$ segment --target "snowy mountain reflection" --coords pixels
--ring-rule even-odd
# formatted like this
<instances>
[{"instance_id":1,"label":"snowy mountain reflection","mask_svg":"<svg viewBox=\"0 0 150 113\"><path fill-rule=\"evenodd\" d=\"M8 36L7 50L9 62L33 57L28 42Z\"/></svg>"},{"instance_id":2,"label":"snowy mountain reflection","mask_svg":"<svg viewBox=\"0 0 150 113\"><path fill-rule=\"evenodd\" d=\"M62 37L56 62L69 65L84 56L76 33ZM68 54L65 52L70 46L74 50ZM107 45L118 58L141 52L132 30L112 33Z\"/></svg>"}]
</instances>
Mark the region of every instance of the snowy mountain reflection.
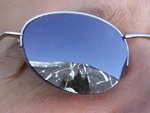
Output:
<instances>
[{"instance_id":1,"label":"snowy mountain reflection","mask_svg":"<svg viewBox=\"0 0 150 113\"><path fill-rule=\"evenodd\" d=\"M30 65L34 68L34 70L38 73L46 80L50 83L62 89L73 93L88 94L93 94L102 92L107 90L111 88L117 84L118 82L118 80L110 76L106 73L99 70L87 64L79 63L70 63L56 62L50 63L46 62L42 62L30 61Z\"/></svg>"}]
</instances>

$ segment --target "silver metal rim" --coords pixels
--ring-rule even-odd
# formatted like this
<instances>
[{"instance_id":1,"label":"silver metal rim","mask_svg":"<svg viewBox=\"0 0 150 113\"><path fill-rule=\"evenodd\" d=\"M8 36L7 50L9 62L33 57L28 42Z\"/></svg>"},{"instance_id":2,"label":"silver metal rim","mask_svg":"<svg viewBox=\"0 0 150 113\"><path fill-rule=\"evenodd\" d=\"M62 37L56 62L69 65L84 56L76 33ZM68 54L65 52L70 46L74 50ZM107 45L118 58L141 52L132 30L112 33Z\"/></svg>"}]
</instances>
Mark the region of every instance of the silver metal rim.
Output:
<instances>
[{"instance_id":1,"label":"silver metal rim","mask_svg":"<svg viewBox=\"0 0 150 113\"><path fill-rule=\"evenodd\" d=\"M72 14L78 14L86 16L89 16L102 21L108 24L118 31L123 38L123 35L118 28L113 25L107 21L103 19L93 15L81 12L67 11L59 11L55 12L45 13L34 17L27 21L24 25L21 30L22 35L23 34L23 32L27 25L33 21L34 20L41 17L54 14L61 14L65 13ZM22 36L20 38L20 46L22 46Z\"/></svg>"},{"instance_id":2,"label":"silver metal rim","mask_svg":"<svg viewBox=\"0 0 150 113\"><path fill-rule=\"evenodd\" d=\"M142 38L140 37L145 38L150 38L150 34L142 33L136 33L134 34L128 34L124 35L123 39L124 38L125 39L136 38L140 38L138 37Z\"/></svg>"},{"instance_id":3,"label":"silver metal rim","mask_svg":"<svg viewBox=\"0 0 150 113\"><path fill-rule=\"evenodd\" d=\"M118 33L122 36L120 37L124 37L124 36L117 27L116 27L112 24L105 20L99 17L89 14L81 12L67 11L59 11L55 12L45 13L34 17L27 21L24 25L21 30L22 35L23 33L23 32L27 26L29 24L36 19L40 18L41 17L53 14L61 14L65 13L72 14L78 14L86 16L92 17L101 21L102 21L107 24L111 26L118 31ZM127 62L126 66L128 66L129 62L129 50L127 42L125 39L123 39L126 45L127 49ZM22 42L23 40L21 35L20 38L20 47L24 46L23 45L22 43L24 42Z\"/></svg>"}]
</instances>

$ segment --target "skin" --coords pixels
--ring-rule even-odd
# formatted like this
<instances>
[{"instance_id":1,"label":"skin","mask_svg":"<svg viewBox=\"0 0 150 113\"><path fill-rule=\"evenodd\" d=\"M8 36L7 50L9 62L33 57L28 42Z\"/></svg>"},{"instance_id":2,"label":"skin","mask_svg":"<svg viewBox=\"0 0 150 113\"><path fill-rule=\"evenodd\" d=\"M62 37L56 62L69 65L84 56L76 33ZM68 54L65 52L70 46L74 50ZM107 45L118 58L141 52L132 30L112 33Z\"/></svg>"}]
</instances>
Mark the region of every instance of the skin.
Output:
<instances>
[{"instance_id":1,"label":"skin","mask_svg":"<svg viewBox=\"0 0 150 113\"><path fill-rule=\"evenodd\" d=\"M0 43L0 109L1 113L58 113L150 113L150 59L149 61L150 54L150 40L142 37L141 38L127 39L130 51L130 61L128 69L126 71L126 76L124 76L116 87L102 94L94 95L76 95L61 91L46 83L35 75L27 66L25 63L23 55L20 48L18 46L17 39L7 36ZM105 19L115 25L123 34L134 33L150 33L150 24L149 20L150 14L150 0L112 0L108 1L104 0L78 0L80 1L72 0L42 0L44 1L36 0L14 0L0 0L0 32L6 31L20 31L25 22L32 17L42 13L61 10L69 10L85 12L101 17Z\"/></svg>"}]
</instances>

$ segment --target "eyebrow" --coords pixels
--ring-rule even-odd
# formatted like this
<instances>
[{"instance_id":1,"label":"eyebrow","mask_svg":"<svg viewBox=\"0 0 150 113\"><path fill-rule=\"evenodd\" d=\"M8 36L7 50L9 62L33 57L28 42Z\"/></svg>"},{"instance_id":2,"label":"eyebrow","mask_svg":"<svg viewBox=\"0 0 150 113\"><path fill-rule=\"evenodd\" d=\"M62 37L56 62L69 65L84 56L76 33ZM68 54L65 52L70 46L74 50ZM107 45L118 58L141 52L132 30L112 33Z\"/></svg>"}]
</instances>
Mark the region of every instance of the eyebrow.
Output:
<instances>
[{"instance_id":1,"label":"eyebrow","mask_svg":"<svg viewBox=\"0 0 150 113\"><path fill-rule=\"evenodd\" d=\"M113 23L118 23L119 21L123 21L121 20L125 17L126 13L125 10L118 8L120 7L115 7L115 6L112 8L109 7L111 6L105 5L102 6L102 4L100 5L98 5L89 9L86 10L85 12L86 12L93 15L97 16L106 20L109 21L109 22L115 24Z\"/></svg>"},{"instance_id":2,"label":"eyebrow","mask_svg":"<svg viewBox=\"0 0 150 113\"><path fill-rule=\"evenodd\" d=\"M86 12L93 15L97 16L104 19L106 14L104 12L100 7L95 7L88 9L84 12Z\"/></svg>"}]
</instances>

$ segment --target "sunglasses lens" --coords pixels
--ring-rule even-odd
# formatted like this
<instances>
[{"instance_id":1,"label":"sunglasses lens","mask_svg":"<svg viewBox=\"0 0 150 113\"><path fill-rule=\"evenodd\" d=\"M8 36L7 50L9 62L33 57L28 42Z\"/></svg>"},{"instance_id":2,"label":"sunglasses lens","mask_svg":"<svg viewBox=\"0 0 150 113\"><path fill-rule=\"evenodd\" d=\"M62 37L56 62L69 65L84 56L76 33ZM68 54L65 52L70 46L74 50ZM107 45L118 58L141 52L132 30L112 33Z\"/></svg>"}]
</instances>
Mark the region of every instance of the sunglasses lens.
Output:
<instances>
[{"instance_id":1,"label":"sunglasses lens","mask_svg":"<svg viewBox=\"0 0 150 113\"><path fill-rule=\"evenodd\" d=\"M27 24L22 30L23 34L22 41L23 45L23 49L28 63L37 74L50 83L55 86L66 91L74 93L87 94L94 94L103 92L108 90L115 86L118 82L123 73L126 66L127 58L128 54L127 50L127 46L125 42L122 38L122 34L114 27L110 24L103 20L97 17L86 14L76 13L52 13L35 18Z\"/></svg>"}]
</instances>

